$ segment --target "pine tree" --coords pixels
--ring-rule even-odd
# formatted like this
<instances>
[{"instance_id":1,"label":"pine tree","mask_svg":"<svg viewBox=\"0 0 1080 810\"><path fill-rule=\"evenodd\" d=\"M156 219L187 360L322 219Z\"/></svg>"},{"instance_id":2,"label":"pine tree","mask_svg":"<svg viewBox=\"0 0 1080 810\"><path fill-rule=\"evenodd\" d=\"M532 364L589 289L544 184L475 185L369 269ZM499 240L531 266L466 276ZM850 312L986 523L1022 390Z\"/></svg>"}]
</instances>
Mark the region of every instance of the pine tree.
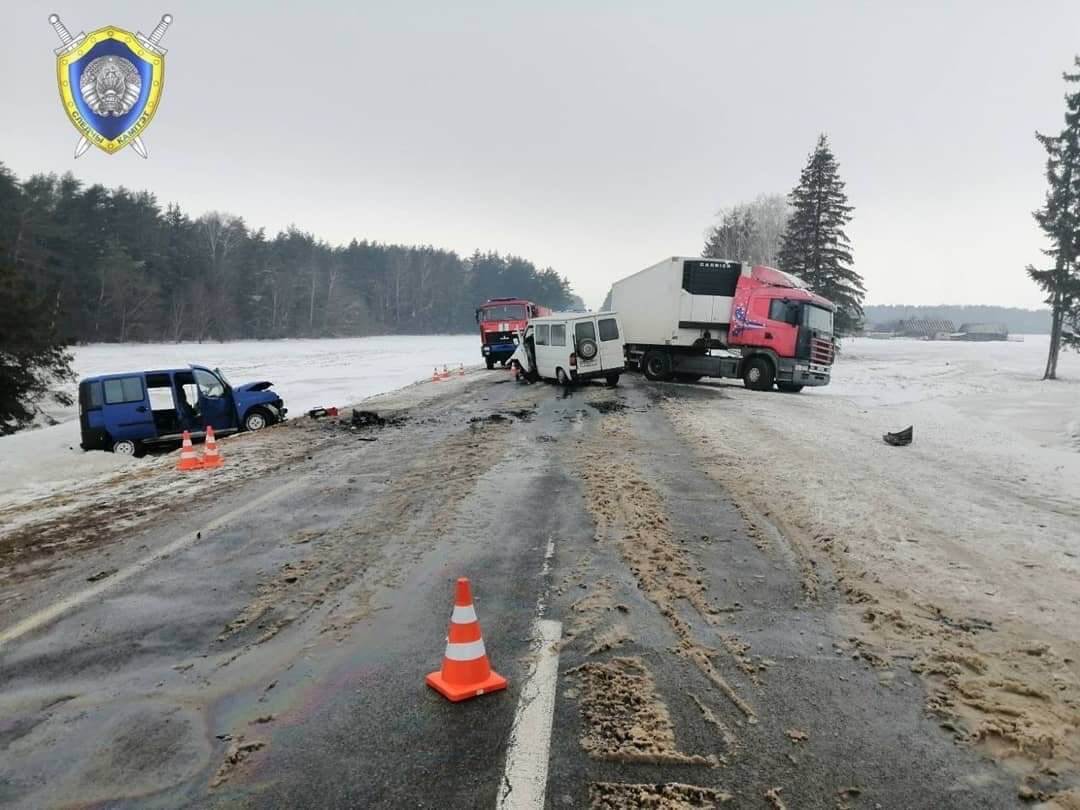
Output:
<instances>
[{"instance_id":1,"label":"pine tree","mask_svg":"<svg viewBox=\"0 0 1080 810\"><path fill-rule=\"evenodd\" d=\"M23 231L24 198L11 173L0 163L0 314L0 437L31 423L38 414L40 403L50 396L62 405L71 405L71 398L62 389L57 391L57 384L71 379L70 357L57 334L57 312L60 300L55 288L42 286L36 267L27 268L23 257L29 252L22 246L29 240Z\"/></svg>"},{"instance_id":2,"label":"pine tree","mask_svg":"<svg viewBox=\"0 0 1080 810\"><path fill-rule=\"evenodd\" d=\"M863 318L862 303L865 293L862 277L854 270L849 240L843 228L850 222L853 208L847 204L844 181L839 178L838 165L823 133L801 174L798 183L789 196L792 212L782 238L779 261L782 270L800 277L813 290L837 305L836 328L838 333L849 333L859 328Z\"/></svg>"},{"instance_id":3,"label":"pine tree","mask_svg":"<svg viewBox=\"0 0 1080 810\"><path fill-rule=\"evenodd\" d=\"M1043 252L1053 259L1053 267L1044 269L1027 266L1027 274L1047 293L1046 302L1050 305L1052 318L1049 353L1043 379L1056 379L1058 356L1062 345L1080 349L1080 88L1066 95L1065 127L1058 136L1035 135L1047 152L1046 176L1049 186L1043 206L1033 215L1052 245ZM1080 72L1063 74L1064 81L1071 84L1080 84ZM1080 69L1080 57L1075 57L1075 65Z\"/></svg>"}]
</instances>

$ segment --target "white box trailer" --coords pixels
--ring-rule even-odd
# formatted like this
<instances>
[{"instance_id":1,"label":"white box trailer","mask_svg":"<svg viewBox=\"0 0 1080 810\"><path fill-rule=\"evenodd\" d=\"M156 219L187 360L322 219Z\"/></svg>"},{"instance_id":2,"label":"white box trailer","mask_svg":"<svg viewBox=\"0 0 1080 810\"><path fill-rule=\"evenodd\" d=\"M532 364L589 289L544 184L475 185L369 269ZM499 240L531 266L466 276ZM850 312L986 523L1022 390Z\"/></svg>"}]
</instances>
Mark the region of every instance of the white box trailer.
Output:
<instances>
[{"instance_id":1,"label":"white box trailer","mask_svg":"<svg viewBox=\"0 0 1080 810\"><path fill-rule=\"evenodd\" d=\"M750 275L750 266L740 262L711 259L672 257L614 283L612 288L611 309L619 313L627 343L650 345L693 346L703 339L703 332L709 332L708 342L715 346L725 346L736 288L741 277Z\"/></svg>"}]
</instances>

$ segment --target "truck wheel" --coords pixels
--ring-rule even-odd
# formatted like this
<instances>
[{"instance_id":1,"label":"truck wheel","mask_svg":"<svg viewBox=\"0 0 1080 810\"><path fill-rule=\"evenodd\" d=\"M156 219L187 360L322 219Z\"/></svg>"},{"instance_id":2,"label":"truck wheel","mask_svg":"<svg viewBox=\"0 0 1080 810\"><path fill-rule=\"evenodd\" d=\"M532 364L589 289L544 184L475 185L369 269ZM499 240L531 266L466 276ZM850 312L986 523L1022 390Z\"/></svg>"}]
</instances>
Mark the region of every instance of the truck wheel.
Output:
<instances>
[{"instance_id":1,"label":"truck wheel","mask_svg":"<svg viewBox=\"0 0 1080 810\"><path fill-rule=\"evenodd\" d=\"M272 423L272 417L264 410L260 408L253 408L246 416L244 422L244 426L247 431L254 431L263 429Z\"/></svg>"},{"instance_id":2,"label":"truck wheel","mask_svg":"<svg viewBox=\"0 0 1080 810\"><path fill-rule=\"evenodd\" d=\"M485 359L486 365L488 370L493 370L495 365L495 359L487 356Z\"/></svg>"},{"instance_id":3,"label":"truck wheel","mask_svg":"<svg viewBox=\"0 0 1080 810\"><path fill-rule=\"evenodd\" d=\"M145 448L138 442L128 439L122 439L114 442L111 449L114 454L136 457L140 457L144 454Z\"/></svg>"},{"instance_id":4,"label":"truck wheel","mask_svg":"<svg viewBox=\"0 0 1080 810\"><path fill-rule=\"evenodd\" d=\"M653 381L665 381L671 378L671 360L669 356L666 352L656 351L650 351L644 357L642 361L642 369L646 378Z\"/></svg>"},{"instance_id":5,"label":"truck wheel","mask_svg":"<svg viewBox=\"0 0 1080 810\"><path fill-rule=\"evenodd\" d=\"M608 387L614 387L618 385L620 378L620 374L611 374L606 377L606 383Z\"/></svg>"},{"instance_id":6,"label":"truck wheel","mask_svg":"<svg viewBox=\"0 0 1080 810\"><path fill-rule=\"evenodd\" d=\"M676 381L686 383L696 383L701 379L702 375L686 373L677 373L675 376Z\"/></svg>"},{"instance_id":7,"label":"truck wheel","mask_svg":"<svg viewBox=\"0 0 1080 810\"><path fill-rule=\"evenodd\" d=\"M767 358L758 356L751 359L745 367L743 375L744 384L748 389L763 391L771 390L773 386L775 375L772 364Z\"/></svg>"},{"instance_id":8,"label":"truck wheel","mask_svg":"<svg viewBox=\"0 0 1080 810\"><path fill-rule=\"evenodd\" d=\"M558 384L564 387L569 387L571 383L571 378L561 367L556 369L556 377Z\"/></svg>"},{"instance_id":9,"label":"truck wheel","mask_svg":"<svg viewBox=\"0 0 1080 810\"><path fill-rule=\"evenodd\" d=\"M781 382L776 384L780 392L791 393L799 393L805 386L801 384L787 383Z\"/></svg>"}]
</instances>

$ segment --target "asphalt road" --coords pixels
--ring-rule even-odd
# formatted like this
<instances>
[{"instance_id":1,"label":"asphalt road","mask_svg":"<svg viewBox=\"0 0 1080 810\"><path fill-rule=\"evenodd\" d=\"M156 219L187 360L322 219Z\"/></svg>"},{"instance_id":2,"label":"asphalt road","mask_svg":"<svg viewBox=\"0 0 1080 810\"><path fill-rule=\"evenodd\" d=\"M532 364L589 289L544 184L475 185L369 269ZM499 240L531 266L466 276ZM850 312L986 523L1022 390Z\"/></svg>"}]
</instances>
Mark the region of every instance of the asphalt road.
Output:
<instances>
[{"instance_id":1,"label":"asphalt road","mask_svg":"<svg viewBox=\"0 0 1080 810\"><path fill-rule=\"evenodd\" d=\"M696 397L720 418L738 418L718 394L625 378L619 389L523 386L494 371L385 427L358 434L329 424L318 427L321 446L310 458L211 503L184 503L179 492L177 513L111 551L115 576L90 595L81 570L65 586L32 595L19 614L0 618L0 635L23 622L25 630L0 643L0 805L18 807L494 808L506 785L507 747L525 742L513 726L523 685L540 656L532 640L540 617L562 626L546 788L546 807L735 807L984 808L1017 806L1012 780L962 746L925 713L919 681L903 668L883 669L859 654L835 624L827 571L819 572L821 597L807 599L800 564L779 537L756 538L669 425L661 406L664 397ZM470 576L488 653L510 689L452 705L424 685L424 675L440 665L455 578ZM754 459L754 475L783 459Z\"/></svg>"}]
</instances>

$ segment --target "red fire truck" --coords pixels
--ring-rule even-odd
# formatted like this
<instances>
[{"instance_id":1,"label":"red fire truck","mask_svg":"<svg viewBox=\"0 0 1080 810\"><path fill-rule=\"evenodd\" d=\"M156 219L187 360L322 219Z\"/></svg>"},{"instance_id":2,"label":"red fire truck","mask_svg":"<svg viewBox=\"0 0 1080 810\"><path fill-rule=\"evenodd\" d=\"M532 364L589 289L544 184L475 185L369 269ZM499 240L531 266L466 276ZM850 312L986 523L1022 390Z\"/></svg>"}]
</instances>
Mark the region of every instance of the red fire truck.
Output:
<instances>
[{"instance_id":1,"label":"red fire truck","mask_svg":"<svg viewBox=\"0 0 1080 810\"><path fill-rule=\"evenodd\" d=\"M476 310L476 319L479 324L483 355L488 369L492 369L497 361L505 365L517 347L513 338L518 331L523 332L529 319L550 314L551 310L527 300L516 298L490 298Z\"/></svg>"}]
</instances>

